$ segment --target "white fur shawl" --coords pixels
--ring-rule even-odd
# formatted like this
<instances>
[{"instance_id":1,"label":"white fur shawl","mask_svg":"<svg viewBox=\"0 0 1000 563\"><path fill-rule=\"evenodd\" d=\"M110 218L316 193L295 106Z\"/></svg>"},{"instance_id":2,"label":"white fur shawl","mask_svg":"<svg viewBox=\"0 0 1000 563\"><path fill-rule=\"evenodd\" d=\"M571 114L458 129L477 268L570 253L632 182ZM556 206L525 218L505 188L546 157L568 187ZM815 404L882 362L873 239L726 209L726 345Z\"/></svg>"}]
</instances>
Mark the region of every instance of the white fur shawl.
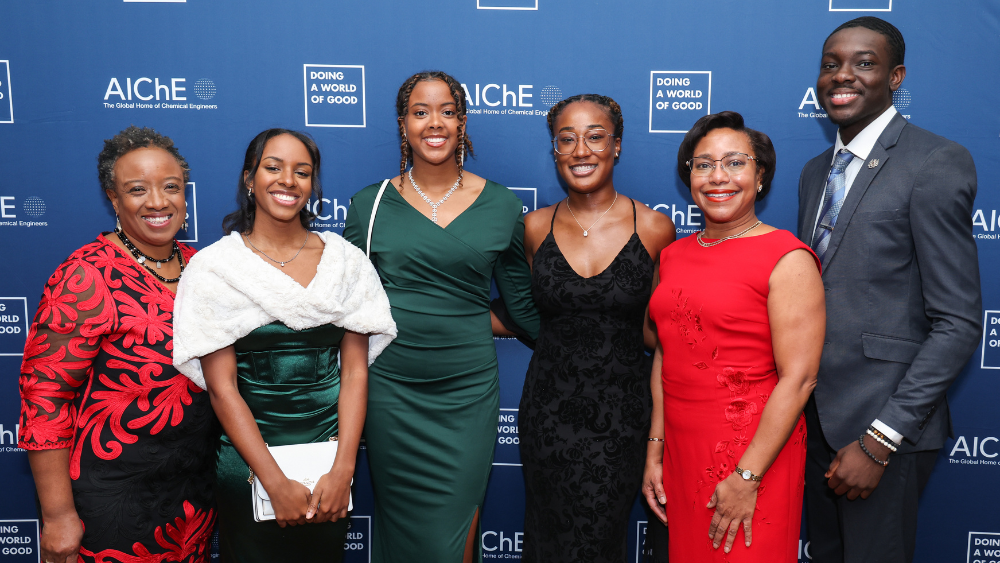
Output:
<instances>
[{"instance_id":1,"label":"white fur shawl","mask_svg":"<svg viewBox=\"0 0 1000 563\"><path fill-rule=\"evenodd\" d=\"M173 317L173 365L204 390L206 386L199 358L230 345L255 329L275 321L280 321L293 330L302 330L330 323L369 336L369 366L395 337L398 331L391 316L389 302L376 271L362 251L334 233L314 233L326 243L314 278L306 288L246 248L239 234L234 232L197 253L186 268L177 289Z\"/></svg>"}]
</instances>

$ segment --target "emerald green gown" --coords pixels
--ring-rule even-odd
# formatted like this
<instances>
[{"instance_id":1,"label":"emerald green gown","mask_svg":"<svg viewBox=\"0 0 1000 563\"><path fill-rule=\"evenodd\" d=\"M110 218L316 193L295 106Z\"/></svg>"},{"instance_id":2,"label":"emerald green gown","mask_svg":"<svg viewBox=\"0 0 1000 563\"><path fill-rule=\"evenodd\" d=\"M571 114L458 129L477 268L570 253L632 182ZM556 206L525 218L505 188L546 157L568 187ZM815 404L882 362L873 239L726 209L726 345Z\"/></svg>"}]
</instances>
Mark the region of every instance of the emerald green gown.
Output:
<instances>
[{"instance_id":1,"label":"emerald green gown","mask_svg":"<svg viewBox=\"0 0 1000 563\"><path fill-rule=\"evenodd\" d=\"M533 336L538 334L538 318L530 293L530 270L524 256L522 202L503 186L489 181L474 203L443 229L405 201L390 183L377 210L370 253L382 280L399 334L370 368L368 410L365 433L375 498L372 562L376 563L403 562L460 563L474 513L482 506L492 462L499 410L498 366L489 313L491 278L495 283L514 321ZM364 250L370 217L380 182L357 192L347 215L344 237Z\"/></svg>"},{"instance_id":2,"label":"emerald green gown","mask_svg":"<svg viewBox=\"0 0 1000 563\"><path fill-rule=\"evenodd\" d=\"M338 433L338 401L340 389L339 344L346 330L330 324L295 332L278 321L257 328L234 343L237 359L237 383L240 394L253 414L265 443L275 446L325 441ZM272 563L284 561L338 562L342 560L348 519L325 523L280 528L275 521L256 522L253 515L248 466L224 434L217 461L217 498L219 513L221 561L244 563Z\"/></svg>"}]
</instances>

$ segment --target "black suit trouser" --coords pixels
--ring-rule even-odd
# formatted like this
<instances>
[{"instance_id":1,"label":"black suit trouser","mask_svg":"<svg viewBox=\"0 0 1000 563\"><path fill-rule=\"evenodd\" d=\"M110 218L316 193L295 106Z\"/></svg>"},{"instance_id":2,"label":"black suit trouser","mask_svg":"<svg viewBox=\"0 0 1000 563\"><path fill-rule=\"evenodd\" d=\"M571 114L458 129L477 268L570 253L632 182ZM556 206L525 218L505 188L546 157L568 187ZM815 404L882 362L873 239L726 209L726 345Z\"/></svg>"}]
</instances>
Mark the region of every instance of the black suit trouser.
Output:
<instances>
[{"instance_id":1,"label":"black suit trouser","mask_svg":"<svg viewBox=\"0 0 1000 563\"><path fill-rule=\"evenodd\" d=\"M916 540L918 501L936 461L938 450L934 450L892 455L877 487L867 499L847 500L846 495L838 496L828 486L828 481L824 475L838 452L828 445L821 430L814 398L810 398L805 410L808 434L807 447L805 501L810 555L813 563L910 563L913 559Z\"/></svg>"}]
</instances>

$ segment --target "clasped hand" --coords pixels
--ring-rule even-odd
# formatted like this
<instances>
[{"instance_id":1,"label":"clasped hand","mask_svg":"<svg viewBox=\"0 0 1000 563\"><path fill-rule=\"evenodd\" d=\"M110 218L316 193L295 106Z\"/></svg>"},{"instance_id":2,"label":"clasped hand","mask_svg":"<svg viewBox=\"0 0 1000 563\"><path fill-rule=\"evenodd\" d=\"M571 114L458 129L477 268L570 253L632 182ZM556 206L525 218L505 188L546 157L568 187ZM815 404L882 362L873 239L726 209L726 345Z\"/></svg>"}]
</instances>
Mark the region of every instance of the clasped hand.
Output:
<instances>
[{"instance_id":1,"label":"clasped hand","mask_svg":"<svg viewBox=\"0 0 1000 563\"><path fill-rule=\"evenodd\" d=\"M745 546L750 547L752 538L752 520L756 505L758 483L754 481L747 481L739 477L736 473L732 473L717 486L706 508L716 508L711 521L709 529L709 536L712 540L714 548L718 548L725 536L724 552L729 553L736 537L739 526L742 522L745 538Z\"/></svg>"},{"instance_id":2,"label":"clasped hand","mask_svg":"<svg viewBox=\"0 0 1000 563\"><path fill-rule=\"evenodd\" d=\"M859 497L866 500L877 486L885 470L883 466L876 463L863 452L858 442L854 441L839 450L825 475L828 480L828 485L838 495L847 495L848 500L853 500ZM884 460L889 457L889 450L873 440L865 440L866 447L878 458Z\"/></svg>"},{"instance_id":3,"label":"clasped hand","mask_svg":"<svg viewBox=\"0 0 1000 563\"><path fill-rule=\"evenodd\" d=\"M320 523L347 517L350 495L351 475L343 476L335 475L336 468L320 477L312 493L301 483L288 479L273 493L269 493L276 520L280 527L300 525L308 523Z\"/></svg>"}]
</instances>

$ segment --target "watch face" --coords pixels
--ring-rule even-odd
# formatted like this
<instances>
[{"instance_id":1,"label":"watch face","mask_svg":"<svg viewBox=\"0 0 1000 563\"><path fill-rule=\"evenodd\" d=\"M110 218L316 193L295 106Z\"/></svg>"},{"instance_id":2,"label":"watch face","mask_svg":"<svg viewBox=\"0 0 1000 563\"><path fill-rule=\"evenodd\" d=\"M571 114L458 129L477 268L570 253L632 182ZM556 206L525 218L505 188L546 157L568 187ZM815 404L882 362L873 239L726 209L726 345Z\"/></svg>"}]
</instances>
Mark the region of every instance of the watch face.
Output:
<instances>
[{"instance_id":1,"label":"watch face","mask_svg":"<svg viewBox=\"0 0 1000 563\"><path fill-rule=\"evenodd\" d=\"M742 478L746 480L750 480L752 476L751 470L745 469L742 474Z\"/></svg>"}]
</instances>

